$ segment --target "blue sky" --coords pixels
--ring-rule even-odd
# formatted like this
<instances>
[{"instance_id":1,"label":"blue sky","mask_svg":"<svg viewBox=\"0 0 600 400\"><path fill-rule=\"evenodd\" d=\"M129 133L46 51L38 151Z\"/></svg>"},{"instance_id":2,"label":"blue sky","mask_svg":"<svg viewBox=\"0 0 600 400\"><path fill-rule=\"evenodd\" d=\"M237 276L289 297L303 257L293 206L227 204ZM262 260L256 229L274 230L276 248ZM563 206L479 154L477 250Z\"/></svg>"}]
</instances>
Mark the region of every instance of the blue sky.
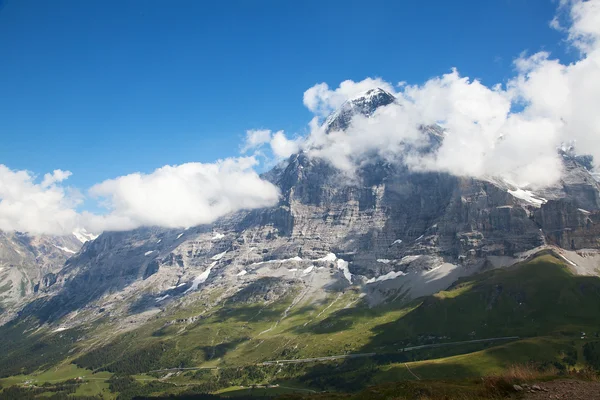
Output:
<instances>
[{"instance_id":1,"label":"blue sky","mask_svg":"<svg viewBox=\"0 0 600 400\"><path fill-rule=\"evenodd\" d=\"M563 35L547 26L556 11L556 2L542 0L448 1L202 1L53 1L5 0L0 3L0 163L16 170L25 169L41 174L59 168L73 172L68 184L84 189L103 180L138 171L149 172L164 165L193 161L208 162L237 154L246 129L260 128L283 129L290 134L304 131L312 115L302 104L302 92L321 81L335 87L345 79L361 80L367 77L381 77L390 82L406 81L416 84L457 67L461 74L481 79L486 85L505 81L514 74L512 62L524 49L533 52L545 49L564 60L569 58Z\"/></svg>"}]
</instances>

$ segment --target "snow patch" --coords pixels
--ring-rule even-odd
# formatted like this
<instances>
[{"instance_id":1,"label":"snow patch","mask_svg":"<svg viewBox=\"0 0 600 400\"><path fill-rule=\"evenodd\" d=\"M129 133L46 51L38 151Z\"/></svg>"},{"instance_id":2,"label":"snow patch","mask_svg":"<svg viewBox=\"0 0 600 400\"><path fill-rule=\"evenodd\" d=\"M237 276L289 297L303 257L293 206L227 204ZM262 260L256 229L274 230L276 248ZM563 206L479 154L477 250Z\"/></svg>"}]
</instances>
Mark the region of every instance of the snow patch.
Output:
<instances>
[{"instance_id":1,"label":"snow patch","mask_svg":"<svg viewBox=\"0 0 600 400\"><path fill-rule=\"evenodd\" d=\"M167 294L161 297L159 297L155 299L157 303L158 302L162 301L169 297L171 296L168 294Z\"/></svg>"},{"instance_id":2,"label":"snow patch","mask_svg":"<svg viewBox=\"0 0 600 400\"><path fill-rule=\"evenodd\" d=\"M376 261L380 263L388 264L392 261L388 259L377 259Z\"/></svg>"},{"instance_id":3,"label":"snow patch","mask_svg":"<svg viewBox=\"0 0 600 400\"><path fill-rule=\"evenodd\" d=\"M401 244L403 241L400 239L395 240L392 244L392 245L397 244Z\"/></svg>"},{"instance_id":4,"label":"snow patch","mask_svg":"<svg viewBox=\"0 0 600 400\"><path fill-rule=\"evenodd\" d=\"M337 257L336 254L332 253L328 253L327 255L321 258L314 260L315 261L320 262L318 261L325 262L332 262L336 261Z\"/></svg>"},{"instance_id":5,"label":"snow patch","mask_svg":"<svg viewBox=\"0 0 600 400\"><path fill-rule=\"evenodd\" d=\"M160 239L155 243L157 244L161 243L162 239Z\"/></svg>"},{"instance_id":6,"label":"snow patch","mask_svg":"<svg viewBox=\"0 0 600 400\"><path fill-rule=\"evenodd\" d=\"M58 248L58 249L68 253L74 254L77 252L75 251L74 251L65 247L61 247L61 246L54 245L54 247Z\"/></svg>"},{"instance_id":7,"label":"snow patch","mask_svg":"<svg viewBox=\"0 0 600 400\"><path fill-rule=\"evenodd\" d=\"M314 270L315 266L313 265L311 265L311 266L303 270L303 274L305 275L308 274Z\"/></svg>"},{"instance_id":8,"label":"snow patch","mask_svg":"<svg viewBox=\"0 0 600 400\"><path fill-rule=\"evenodd\" d=\"M100 235L95 235L86 231L85 229L78 229L71 233L82 243L86 243L85 242L94 240Z\"/></svg>"},{"instance_id":9,"label":"snow patch","mask_svg":"<svg viewBox=\"0 0 600 400\"><path fill-rule=\"evenodd\" d=\"M216 261L212 263L211 263L209 267L201 274L196 277L192 283L192 285L185 293L192 291L197 290L200 284L204 283L208 278L212 268L216 265Z\"/></svg>"},{"instance_id":10,"label":"snow patch","mask_svg":"<svg viewBox=\"0 0 600 400\"><path fill-rule=\"evenodd\" d=\"M184 233L180 233L176 238L177 239L181 238L182 237Z\"/></svg>"},{"instance_id":11,"label":"snow patch","mask_svg":"<svg viewBox=\"0 0 600 400\"><path fill-rule=\"evenodd\" d=\"M401 271L396 272L392 271L382 276L381 276L367 280L367 284L389 280L395 279L401 276L407 275L407 274Z\"/></svg>"},{"instance_id":12,"label":"snow patch","mask_svg":"<svg viewBox=\"0 0 600 400\"><path fill-rule=\"evenodd\" d=\"M61 332L66 330L69 328L64 327L60 327L52 331L53 333L57 332Z\"/></svg>"},{"instance_id":13,"label":"snow patch","mask_svg":"<svg viewBox=\"0 0 600 400\"><path fill-rule=\"evenodd\" d=\"M243 276L247 274L247 271L245 270L243 270L239 272L236 276L241 277L239 276Z\"/></svg>"},{"instance_id":14,"label":"snow patch","mask_svg":"<svg viewBox=\"0 0 600 400\"><path fill-rule=\"evenodd\" d=\"M223 252L213 256L212 258L211 256L211 259L217 261L221 259L222 259L222 257L228 252L226 251Z\"/></svg>"},{"instance_id":15,"label":"snow patch","mask_svg":"<svg viewBox=\"0 0 600 400\"><path fill-rule=\"evenodd\" d=\"M253 263L249 266L257 266L265 264L282 263L295 261L293 262L299 262L304 260L301 257L297 256L296 257L290 258L289 259L273 260L264 261Z\"/></svg>"},{"instance_id":16,"label":"snow patch","mask_svg":"<svg viewBox=\"0 0 600 400\"><path fill-rule=\"evenodd\" d=\"M577 209L584 214L588 215L592 213L591 212L583 209Z\"/></svg>"},{"instance_id":17,"label":"snow patch","mask_svg":"<svg viewBox=\"0 0 600 400\"><path fill-rule=\"evenodd\" d=\"M155 250L150 250L152 251L148 251L143 254L146 256L147 256L155 252Z\"/></svg>"},{"instance_id":18,"label":"snow patch","mask_svg":"<svg viewBox=\"0 0 600 400\"><path fill-rule=\"evenodd\" d=\"M517 198L525 201L538 207L547 202L547 200L536 195L530 191L521 189L517 189L515 190L508 190L508 193Z\"/></svg>"},{"instance_id":19,"label":"snow patch","mask_svg":"<svg viewBox=\"0 0 600 400\"><path fill-rule=\"evenodd\" d=\"M219 240L225 237L225 235L220 233L216 232L214 236L210 239L214 241Z\"/></svg>"},{"instance_id":20,"label":"snow patch","mask_svg":"<svg viewBox=\"0 0 600 400\"><path fill-rule=\"evenodd\" d=\"M352 275L350 272L348 267L349 263L346 261L342 259L338 259L337 262L337 268L341 270L342 271L344 276L349 283L352 284Z\"/></svg>"},{"instance_id":21,"label":"snow patch","mask_svg":"<svg viewBox=\"0 0 600 400\"><path fill-rule=\"evenodd\" d=\"M294 269L288 269L289 272L295 272L299 270L296 268L292 268Z\"/></svg>"},{"instance_id":22,"label":"snow patch","mask_svg":"<svg viewBox=\"0 0 600 400\"><path fill-rule=\"evenodd\" d=\"M577 267L577 264L565 257L564 255L560 254L558 255L565 261L571 265L575 267Z\"/></svg>"},{"instance_id":23,"label":"snow patch","mask_svg":"<svg viewBox=\"0 0 600 400\"><path fill-rule=\"evenodd\" d=\"M441 264L431 269L424 272L424 274L428 274L435 271L439 269L443 266L445 265L443 264Z\"/></svg>"}]
</instances>

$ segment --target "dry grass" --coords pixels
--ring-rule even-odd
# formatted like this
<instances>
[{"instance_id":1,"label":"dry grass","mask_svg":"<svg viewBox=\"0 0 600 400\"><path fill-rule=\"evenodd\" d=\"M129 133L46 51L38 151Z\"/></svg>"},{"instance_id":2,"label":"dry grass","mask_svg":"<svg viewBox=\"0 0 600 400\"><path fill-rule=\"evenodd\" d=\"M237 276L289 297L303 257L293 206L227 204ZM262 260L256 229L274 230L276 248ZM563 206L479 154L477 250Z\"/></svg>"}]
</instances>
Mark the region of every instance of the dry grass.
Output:
<instances>
[{"instance_id":1,"label":"dry grass","mask_svg":"<svg viewBox=\"0 0 600 400\"><path fill-rule=\"evenodd\" d=\"M520 382L525 382L534 380L546 376L553 376L558 375L559 372L557 368L553 366L551 366L541 369L534 364L513 364L504 372L503 376L513 381Z\"/></svg>"},{"instance_id":2,"label":"dry grass","mask_svg":"<svg viewBox=\"0 0 600 400\"><path fill-rule=\"evenodd\" d=\"M559 376L559 371L554 367L549 367L542 370L533 364L515 364L507 368L503 373L482 378L483 384L483 391L491 396L507 396L515 392L514 385L533 381L552 376Z\"/></svg>"},{"instance_id":3,"label":"dry grass","mask_svg":"<svg viewBox=\"0 0 600 400\"><path fill-rule=\"evenodd\" d=\"M589 367L585 367L585 368L577 370L578 369L572 369L568 371L568 376L580 380L589 381L593 381L595 382L600 381L598 374L593 368Z\"/></svg>"},{"instance_id":4,"label":"dry grass","mask_svg":"<svg viewBox=\"0 0 600 400\"><path fill-rule=\"evenodd\" d=\"M448 380L420 380L402 381L371 387L354 394L332 393L325 393L310 395L290 395L282 397L282 399L295 400L307 399L322 400L446 400L517 400L523 397L523 392L515 389L514 385L525 386L557 379L571 378L575 380L598 381L598 374L591 369L573 370L560 370L553 366L542 365L534 363L514 364L501 373L478 379Z\"/></svg>"}]
</instances>

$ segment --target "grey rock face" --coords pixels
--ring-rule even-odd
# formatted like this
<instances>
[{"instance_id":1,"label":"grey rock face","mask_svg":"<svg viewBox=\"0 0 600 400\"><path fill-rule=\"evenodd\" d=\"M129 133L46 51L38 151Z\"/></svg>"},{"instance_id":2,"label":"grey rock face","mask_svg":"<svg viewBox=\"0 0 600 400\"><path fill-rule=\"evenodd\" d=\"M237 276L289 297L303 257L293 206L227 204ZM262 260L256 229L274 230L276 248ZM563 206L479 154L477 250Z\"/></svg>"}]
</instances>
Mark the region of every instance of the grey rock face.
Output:
<instances>
[{"instance_id":1,"label":"grey rock face","mask_svg":"<svg viewBox=\"0 0 600 400\"><path fill-rule=\"evenodd\" d=\"M549 243L554 244L563 248L572 250L587 249L596 249L600 248L600 212L596 211L592 212L578 208L573 202L561 200L552 200L539 209L535 214L535 219L540 225L544 227L544 231Z\"/></svg>"},{"instance_id":2,"label":"grey rock face","mask_svg":"<svg viewBox=\"0 0 600 400\"><path fill-rule=\"evenodd\" d=\"M589 159L585 157L575 156L561 152L563 159L563 165L564 169L562 178L558 184L538 191L541 196L550 200L556 200L567 199L579 208L590 211L592 211L600 209L600 184L595 178L588 164Z\"/></svg>"},{"instance_id":3,"label":"grey rock face","mask_svg":"<svg viewBox=\"0 0 600 400\"><path fill-rule=\"evenodd\" d=\"M296 283L292 280L288 280L274 277L267 277L265 278L260 278L249 284L239 291L231 298L231 302L236 303L244 303L271 302L276 300L288 293L290 287Z\"/></svg>"},{"instance_id":4,"label":"grey rock face","mask_svg":"<svg viewBox=\"0 0 600 400\"><path fill-rule=\"evenodd\" d=\"M42 287L49 286L52 280L52 276L62 268L66 260L77 252L82 244L75 236L60 237L47 235L36 236L15 232L0 232L0 308L5 308L19 304L27 299Z\"/></svg>"}]
</instances>

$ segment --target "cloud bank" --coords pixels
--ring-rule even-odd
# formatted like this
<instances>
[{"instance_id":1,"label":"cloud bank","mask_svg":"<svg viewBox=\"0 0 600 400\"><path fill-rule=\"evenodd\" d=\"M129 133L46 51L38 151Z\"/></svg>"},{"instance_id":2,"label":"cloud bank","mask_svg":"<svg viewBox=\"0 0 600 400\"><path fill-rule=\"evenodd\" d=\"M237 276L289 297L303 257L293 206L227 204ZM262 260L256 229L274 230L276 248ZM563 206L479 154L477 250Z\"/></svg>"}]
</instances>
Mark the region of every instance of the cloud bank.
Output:
<instances>
[{"instance_id":1,"label":"cloud bank","mask_svg":"<svg viewBox=\"0 0 600 400\"><path fill-rule=\"evenodd\" d=\"M227 159L210 164L196 163L188 163L176 166L164 166L147 175L136 173L105 181L92 187L89 192L92 196L103 199L110 212L104 216L85 214L87 228L93 232L108 230L123 230L136 228L140 226L188 227L211 222L228 213L242 209L251 209L271 206L277 203L279 195L277 187L262 179L253 169L257 162L253 157Z\"/></svg>"},{"instance_id":2,"label":"cloud bank","mask_svg":"<svg viewBox=\"0 0 600 400\"><path fill-rule=\"evenodd\" d=\"M477 80L462 76L455 70L419 85L392 84L381 79L368 78L359 82L345 81L333 90L325 83L318 84L304 92L304 104L320 120L348 100L369 89L382 88L396 96L397 102L380 108L369 118L355 116L350 127L343 132L325 132L322 126L312 120L310 133L298 146L313 156L321 157L350 174L360 165L373 159L374 154L395 162L402 154L402 161L417 170L442 171L457 175L481 178L500 177L519 186L540 187L551 185L560 178L563 166L556 149L565 143L574 144L577 152L593 155L596 160L600 160L600 54L600 0L563 0L551 26L564 31L571 47L580 53L579 60L571 64L563 64L546 52L519 56L514 63L516 75L505 84L486 86ZM424 135L419 131L419 126L438 124L445 129L445 139L437 152L425 154L413 151L423 145ZM561 25L560 20L566 20L566 26Z\"/></svg>"},{"instance_id":3,"label":"cloud bank","mask_svg":"<svg viewBox=\"0 0 600 400\"><path fill-rule=\"evenodd\" d=\"M247 130L245 140L241 152L246 153L249 151L253 151L255 155L269 156L263 153L265 145L268 145L271 153L275 160L280 160L286 158L299 151L303 142L302 138L292 139L287 138L283 131L272 132L271 130Z\"/></svg>"},{"instance_id":4,"label":"cloud bank","mask_svg":"<svg viewBox=\"0 0 600 400\"><path fill-rule=\"evenodd\" d=\"M67 235L80 228L97 233L108 230L126 230L146 226L158 226L172 228L193 226L211 222L224 215L237 210L272 206L279 200L278 188L260 178L253 168L258 162L252 157L222 159L214 163L188 163L176 166L164 166L149 174L135 173L102 182L93 186L89 191L89 196L96 199L107 209L104 216L87 212L77 213L76 208L82 201L82 196L76 191L58 184L69 177L70 172L57 170L45 175L41 183L36 183L36 176L26 171L13 171L0 164L0 231L20 231L39 234Z\"/></svg>"},{"instance_id":5,"label":"cloud bank","mask_svg":"<svg viewBox=\"0 0 600 400\"><path fill-rule=\"evenodd\" d=\"M14 171L5 166L0 164L0 229L6 231L21 231L36 234L63 234L71 232L78 222L78 215L74 208L81 203L81 197L77 192L62 187L56 184L66 179L71 173L67 171L56 170L51 174L45 174L42 183L36 183L36 176L27 171Z\"/></svg>"},{"instance_id":6,"label":"cloud bank","mask_svg":"<svg viewBox=\"0 0 600 400\"><path fill-rule=\"evenodd\" d=\"M404 162L415 170L438 171L479 178L501 177L521 187L540 187L552 184L560 178L562 165L556 150L564 143L573 143L579 152L590 154L600 161L600 0L561 0L556 18L549 25L564 32L567 42L580 55L576 62L565 64L546 52L519 56L515 61L515 74L507 83L487 86L454 70L420 84L391 83L379 78L370 78L357 82L346 80L334 89L326 83L319 83L304 92L303 103L314 115L305 136L289 138L283 131L249 130L240 150L250 156L221 160L214 163L191 163L160 168L149 174L134 173L105 181L93 186L86 194L107 208L103 215L77 211L83 195L65 185L71 172L56 170L40 179L28 171L14 171L0 164L0 230L56 234L67 234L80 227L96 233L106 230L123 230L152 225L174 228L209 223L230 212L274 205L279 195L277 188L259 177L255 170L258 157L272 157L274 161L283 159L300 150L324 159L351 175L359 166L372 160L374 154L392 162ZM371 117L355 117L346 131L326 133L321 124L325 117L362 92L379 87L391 93L398 99L395 103L377 109ZM426 139L419 126L438 124L445 129L444 141L436 152L419 152Z\"/></svg>"}]
</instances>

